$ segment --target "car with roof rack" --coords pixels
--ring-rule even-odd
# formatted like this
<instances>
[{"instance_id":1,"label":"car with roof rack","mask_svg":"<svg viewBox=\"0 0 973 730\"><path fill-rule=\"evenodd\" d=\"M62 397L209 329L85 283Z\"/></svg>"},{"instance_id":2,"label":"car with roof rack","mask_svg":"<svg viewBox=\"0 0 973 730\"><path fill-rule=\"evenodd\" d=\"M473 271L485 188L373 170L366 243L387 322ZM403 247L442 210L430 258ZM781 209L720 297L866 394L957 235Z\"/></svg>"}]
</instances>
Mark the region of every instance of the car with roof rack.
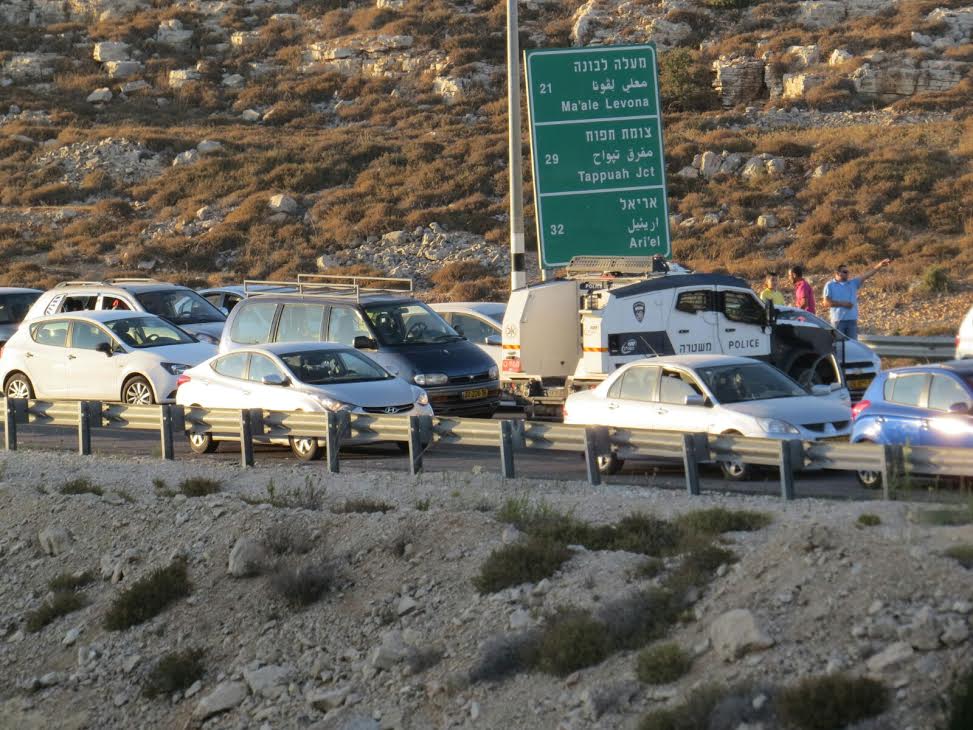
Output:
<instances>
[{"instance_id":1,"label":"car with roof rack","mask_svg":"<svg viewBox=\"0 0 973 730\"><path fill-rule=\"evenodd\" d=\"M97 280L68 281L62 282L40 296L27 314L27 319L33 319L41 316L82 311L113 310L146 312L163 318L201 340L213 344L218 344L226 318L225 314L190 288L148 278L117 278L103 281Z\"/></svg>"},{"instance_id":2,"label":"car with roof rack","mask_svg":"<svg viewBox=\"0 0 973 730\"><path fill-rule=\"evenodd\" d=\"M301 274L295 282L244 281L245 297L231 311L220 342L220 353L255 345L282 342L335 342L359 349L391 373L424 389L436 415L492 416L500 403L499 369L490 357L455 331L442 317L413 295L412 280L381 277L342 276ZM290 286L291 292L267 291L268 286Z\"/></svg>"}]
</instances>

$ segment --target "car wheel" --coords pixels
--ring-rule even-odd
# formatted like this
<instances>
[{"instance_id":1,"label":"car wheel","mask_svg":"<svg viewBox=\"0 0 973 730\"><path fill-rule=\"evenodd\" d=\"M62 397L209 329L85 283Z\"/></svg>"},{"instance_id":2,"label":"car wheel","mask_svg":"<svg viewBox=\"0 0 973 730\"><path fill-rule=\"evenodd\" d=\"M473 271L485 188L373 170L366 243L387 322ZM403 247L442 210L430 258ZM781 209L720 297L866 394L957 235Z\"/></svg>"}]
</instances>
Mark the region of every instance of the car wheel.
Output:
<instances>
[{"instance_id":1,"label":"car wheel","mask_svg":"<svg viewBox=\"0 0 973 730\"><path fill-rule=\"evenodd\" d=\"M596 461L599 472L604 475L613 475L618 473L622 468L624 464L624 460L618 457L615 452L605 455L600 455L596 457Z\"/></svg>"},{"instance_id":2,"label":"car wheel","mask_svg":"<svg viewBox=\"0 0 973 730\"><path fill-rule=\"evenodd\" d=\"M213 439L210 433L190 433L188 436L189 445L192 451L197 454L207 454L215 452L218 447L218 442Z\"/></svg>"},{"instance_id":3,"label":"car wheel","mask_svg":"<svg viewBox=\"0 0 973 730\"><path fill-rule=\"evenodd\" d=\"M148 380L141 376L137 376L132 378L125 383L122 390L122 401L127 404L134 405L150 405L155 402L152 388Z\"/></svg>"},{"instance_id":4,"label":"car wheel","mask_svg":"<svg viewBox=\"0 0 973 730\"><path fill-rule=\"evenodd\" d=\"M302 461L312 461L321 459L324 453L324 448L320 446L315 438L300 438L290 437L290 447L295 456Z\"/></svg>"},{"instance_id":5,"label":"car wheel","mask_svg":"<svg viewBox=\"0 0 973 730\"><path fill-rule=\"evenodd\" d=\"M751 479L753 474L753 470L752 466L739 461L734 460L732 461L723 461L719 462L724 478L729 481L746 481Z\"/></svg>"},{"instance_id":6,"label":"car wheel","mask_svg":"<svg viewBox=\"0 0 973 730\"><path fill-rule=\"evenodd\" d=\"M860 484L867 489L880 489L883 485L882 473L878 471L857 470L856 476ZM871 441L861 441L857 443L875 443Z\"/></svg>"},{"instance_id":7,"label":"car wheel","mask_svg":"<svg viewBox=\"0 0 973 730\"><path fill-rule=\"evenodd\" d=\"M18 372L11 375L7 380L4 389L5 396L12 399L30 399L34 398L34 393L31 382L24 374Z\"/></svg>"}]
</instances>

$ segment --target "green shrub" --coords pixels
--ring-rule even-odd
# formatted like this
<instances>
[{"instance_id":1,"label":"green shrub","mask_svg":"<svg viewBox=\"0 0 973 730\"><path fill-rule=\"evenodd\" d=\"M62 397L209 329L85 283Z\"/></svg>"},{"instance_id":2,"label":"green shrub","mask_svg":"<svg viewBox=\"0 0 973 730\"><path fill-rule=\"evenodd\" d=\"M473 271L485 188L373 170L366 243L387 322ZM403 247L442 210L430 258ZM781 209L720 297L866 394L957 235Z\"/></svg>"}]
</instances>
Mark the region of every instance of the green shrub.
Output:
<instances>
[{"instance_id":1,"label":"green shrub","mask_svg":"<svg viewBox=\"0 0 973 730\"><path fill-rule=\"evenodd\" d=\"M671 591L654 587L646 590L633 592L602 604L595 613L595 617L601 624L610 641L613 650L636 649L665 636L672 625L677 621L680 611L680 605L675 595Z\"/></svg>"},{"instance_id":2,"label":"green shrub","mask_svg":"<svg viewBox=\"0 0 973 730\"><path fill-rule=\"evenodd\" d=\"M221 483L215 480L201 477L192 477L181 481L178 488L180 492L188 497L199 497L221 492Z\"/></svg>"},{"instance_id":3,"label":"green shrub","mask_svg":"<svg viewBox=\"0 0 973 730\"><path fill-rule=\"evenodd\" d=\"M538 647L537 661L539 668L546 672L560 676L565 676L577 670L600 663L609 655L610 645L604 625L592 618L588 611L568 610L559 613L552 617L544 629Z\"/></svg>"},{"instance_id":4,"label":"green shrub","mask_svg":"<svg viewBox=\"0 0 973 730\"><path fill-rule=\"evenodd\" d=\"M755 531L763 528L770 524L772 518L766 513L743 510L731 510L720 507L710 508L686 513L677 518L676 523L684 529L707 535L716 535L728 532L745 531Z\"/></svg>"},{"instance_id":5,"label":"green shrub","mask_svg":"<svg viewBox=\"0 0 973 730\"><path fill-rule=\"evenodd\" d=\"M104 491L100 486L93 484L87 477L80 477L67 482L61 486L59 490L61 494L69 495L92 494L99 496L103 495Z\"/></svg>"},{"instance_id":6,"label":"green shrub","mask_svg":"<svg viewBox=\"0 0 973 730\"><path fill-rule=\"evenodd\" d=\"M290 608L299 609L311 605L332 589L336 580L336 571L330 564L315 564L298 567L279 566L270 579L270 587L273 593L282 599Z\"/></svg>"},{"instance_id":7,"label":"green shrub","mask_svg":"<svg viewBox=\"0 0 973 730\"><path fill-rule=\"evenodd\" d=\"M156 616L174 602L189 595L192 589L188 576L186 563L182 560L176 560L168 566L156 569L119 594L114 600L107 613L104 622L105 628L112 631L123 630L144 622Z\"/></svg>"},{"instance_id":8,"label":"green shrub","mask_svg":"<svg viewBox=\"0 0 973 730\"><path fill-rule=\"evenodd\" d=\"M93 573L89 571L85 571L82 573L63 573L51 579L48 583L48 587L52 592L69 591L74 591L91 583L94 579Z\"/></svg>"},{"instance_id":9,"label":"green shrub","mask_svg":"<svg viewBox=\"0 0 973 730\"><path fill-rule=\"evenodd\" d=\"M664 564L661 559L654 557L647 557L633 572L634 577L642 579L650 579L655 577L661 573L664 569Z\"/></svg>"},{"instance_id":10,"label":"green shrub","mask_svg":"<svg viewBox=\"0 0 973 730\"><path fill-rule=\"evenodd\" d=\"M468 674L471 682L499 680L530 668L536 664L541 633L538 629L531 629L511 634L502 634L485 641L476 662Z\"/></svg>"},{"instance_id":11,"label":"green shrub","mask_svg":"<svg viewBox=\"0 0 973 730\"><path fill-rule=\"evenodd\" d=\"M299 523L278 523L264 530L263 537L263 542L272 553L278 556L290 554L302 555L310 552L314 545L314 539L306 527Z\"/></svg>"},{"instance_id":12,"label":"green shrub","mask_svg":"<svg viewBox=\"0 0 973 730\"><path fill-rule=\"evenodd\" d=\"M375 500L366 498L360 498L356 499L349 499L340 505L336 505L331 508L332 513L337 514L364 513L384 513L394 510L394 506L379 500Z\"/></svg>"},{"instance_id":13,"label":"green shrub","mask_svg":"<svg viewBox=\"0 0 973 730\"><path fill-rule=\"evenodd\" d=\"M715 108L717 104L717 98L711 85L711 74L699 52L685 48L675 48L661 54L659 62L659 74L660 92L665 109L669 111L702 111Z\"/></svg>"},{"instance_id":14,"label":"green shrub","mask_svg":"<svg viewBox=\"0 0 973 730\"><path fill-rule=\"evenodd\" d=\"M310 477L306 477L304 487L294 487L282 492L278 492L271 478L266 488L269 497L263 500L254 500L255 503L268 503L277 508L302 509L313 511L320 511L324 504L325 490L314 483Z\"/></svg>"},{"instance_id":15,"label":"green shrub","mask_svg":"<svg viewBox=\"0 0 973 730\"><path fill-rule=\"evenodd\" d=\"M961 676L954 686L951 699L948 722L946 730L968 730L973 724L973 668Z\"/></svg>"},{"instance_id":16,"label":"green shrub","mask_svg":"<svg viewBox=\"0 0 973 730\"><path fill-rule=\"evenodd\" d=\"M205 652L201 649L190 649L169 653L161 658L146 677L145 684L145 693L147 697L167 696L190 687L193 683L202 678L205 671L203 660Z\"/></svg>"},{"instance_id":17,"label":"green shrub","mask_svg":"<svg viewBox=\"0 0 973 730\"><path fill-rule=\"evenodd\" d=\"M921 279L921 287L925 292L932 293L940 293L944 294L948 293L954 288L951 281L948 269L940 265L931 265L923 271Z\"/></svg>"},{"instance_id":18,"label":"green shrub","mask_svg":"<svg viewBox=\"0 0 973 730\"><path fill-rule=\"evenodd\" d=\"M498 548L491 553L481 567L480 574L473 579L473 584L481 594L492 593L508 587L530 582L537 582L552 575L571 556L571 552L561 543L544 537L531 537L527 541L515 543Z\"/></svg>"},{"instance_id":19,"label":"green shrub","mask_svg":"<svg viewBox=\"0 0 973 730\"><path fill-rule=\"evenodd\" d=\"M943 508L939 509L927 509L918 511L914 516L914 520L919 524L929 526L959 526L969 524L973 521L973 509L967 508L960 509L948 508Z\"/></svg>"},{"instance_id":20,"label":"green shrub","mask_svg":"<svg viewBox=\"0 0 973 730\"><path fill-rule=\"evenodd\" d=\"M963 567L967 569L973 569L973 544L962 544L949 547L944 551L944 555L957 561Z\"/></svg>"},{"instance_id":21,"label":"green shrub","mask_svg":"<svg viewBox=\"0 0 973 730\"><path fill-rule=\"evenodd\" d=\"M684 556L679 566L664 580L664 585L675 593L681 595L691 587L701 587L707 584L713 577L716 571L721 565L730 564L736 561L736 556L732 551L710 544L700 544L690 549Z\"/></svg>"},{"instance_id":22,"label":"green shrub","mask_svg":"<svg viewBox=\"0 0 973 730\"><path fill-rule=\"evenodd\" d=\"M87 604L82 595L72 590L57 591L49 600L47 600L38 608L26 614L26 631L33 633L39 631L58 618L78 610Z\"/></svg>"},{"instance_id":23,"label":"green shrub","mask_svg":"<svg viewBox=\"0 0 973 730\"><path fill-rule=\"evenodd\" d=\"M777 711L784 723L800 730L831 730L844 727L883 713L888 705L888 694L886 688L878 681L868 678L854 678L840 673L824 676L806 678L794 686L783 689L776 698Z\"/></svg>"},{"instance_id":24,"label":"green shrub","mask_svg":"<svg viewBox=\"0 0 973 730\"><path fill-rule=\"evenodd\" d=\"M865 527L877 526L881 524L881 519L878 515L867 513L862 513L857 520L858 525Z\"/></svg>"},{"instance_id":25,"label":"green shrub","mask_svg":"<svg viewBox=\"0 0 973 730\"><path fill-rule=\"evenodd\" d=\"M640 652L636 661L636 673L639 680L647 684L668 684L676 681L690 671L692 664L692 658L676 643L661 643L647 648Z\"/></svg>"},{"instance_id":26,"label":"green shrub","mask_svg":"<svg viewBox=\"0 0 973 730\"><path fill-rule=\"evenodd\" d=\"M692 692L684 702L675 707L651 711L642 717L638 726L638 730L699 730L709 727L710 716L717 705L729 693L725 689L714 686L704 686Z\"/></svg>"}]
</instances>

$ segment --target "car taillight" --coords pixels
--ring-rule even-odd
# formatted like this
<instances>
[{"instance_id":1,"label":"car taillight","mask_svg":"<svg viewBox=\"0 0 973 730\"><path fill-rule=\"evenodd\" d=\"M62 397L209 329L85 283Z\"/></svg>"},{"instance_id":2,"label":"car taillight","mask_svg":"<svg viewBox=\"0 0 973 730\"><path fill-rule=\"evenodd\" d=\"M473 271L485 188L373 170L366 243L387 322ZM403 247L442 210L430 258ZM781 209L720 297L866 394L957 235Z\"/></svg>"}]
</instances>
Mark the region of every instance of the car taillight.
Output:
<instances>
[{"instance_id":1,"label":"car taillight","mask_svg":"<svg viewBox=\"0 0 973 730\"><path fill-rule=\"evenodd\" d=\"M176 386L177 388L182 385L191 381L191 377L185 374L178 375Z\"/></svg>"},{"instance_id":2,"label":"car taillight","mask_svg":"<svg viewBox=\"0 0 973 730\"><path fill-rule=\"evenodd\" d=\"M856 420L864 410L866 410L871 404L869 400L861 400L853 405L851 409L852 420Z\"/></svg>"},{"instance_id":3,"label":"car taillight","mask_svg":"<svg viewBox=\"0 0 973 730\"><path fill-rule=\"evenodd\" d=\"M505 358L502 362L502 371L512 373L522 373L522 366L519 358Z\"/></svg>"}]
</instances>

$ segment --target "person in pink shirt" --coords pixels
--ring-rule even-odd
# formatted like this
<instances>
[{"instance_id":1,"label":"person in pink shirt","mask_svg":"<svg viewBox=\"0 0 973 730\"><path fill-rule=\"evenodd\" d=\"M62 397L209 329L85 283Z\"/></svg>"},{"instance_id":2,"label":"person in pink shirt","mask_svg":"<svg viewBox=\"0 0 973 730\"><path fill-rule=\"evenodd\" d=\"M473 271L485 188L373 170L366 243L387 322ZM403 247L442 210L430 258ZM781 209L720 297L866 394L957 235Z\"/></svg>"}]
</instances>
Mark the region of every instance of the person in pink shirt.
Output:
<instances>
[{"instance_id":1,"label":"person in pink shirt","mask_svg":"<svg viewBox=\"0 0 973 730\"><path fill-rule=\"evenodd\" d=\"M793 265L788 272L788 278L794 288L794 302L795 306L813 314L816 313L815 299L813 290L809 283L803 278L803 267L799 265Z\"/></svg>"}]
</instances>

